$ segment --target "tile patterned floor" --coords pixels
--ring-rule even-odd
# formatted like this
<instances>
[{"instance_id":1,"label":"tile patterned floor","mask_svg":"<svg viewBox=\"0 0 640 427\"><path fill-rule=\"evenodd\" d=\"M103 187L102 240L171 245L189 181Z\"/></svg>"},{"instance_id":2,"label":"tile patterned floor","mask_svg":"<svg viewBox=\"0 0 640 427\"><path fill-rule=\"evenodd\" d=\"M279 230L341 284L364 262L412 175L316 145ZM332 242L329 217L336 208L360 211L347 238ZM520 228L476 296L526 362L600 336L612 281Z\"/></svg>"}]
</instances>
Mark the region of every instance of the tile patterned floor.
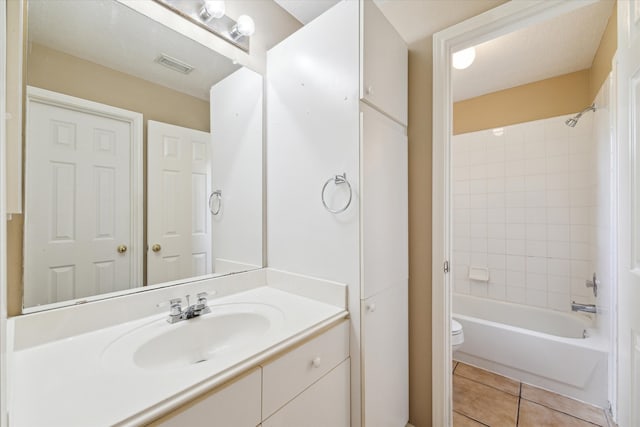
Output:
<instances>
[{"instance_id":1,"label":"tile patterned floor","mask_svg":"<svg viewBox=\"0 0 640 427\"><path fill-rule=\"evenodd\" d=\"M495 427L610 427L603 410L593 406L481 369L454 360L453 383L453 427L480 427L484 426Z\"/></svg>"}]
</instances>

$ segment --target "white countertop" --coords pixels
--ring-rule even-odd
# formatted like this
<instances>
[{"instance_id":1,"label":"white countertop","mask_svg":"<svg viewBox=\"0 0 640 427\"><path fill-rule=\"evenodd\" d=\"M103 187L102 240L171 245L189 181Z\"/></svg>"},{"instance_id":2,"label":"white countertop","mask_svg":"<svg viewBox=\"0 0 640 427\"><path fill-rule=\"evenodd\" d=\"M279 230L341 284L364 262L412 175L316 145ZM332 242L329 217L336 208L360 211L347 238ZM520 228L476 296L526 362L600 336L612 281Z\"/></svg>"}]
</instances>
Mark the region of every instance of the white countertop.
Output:
<instances>
[{"instance_id":1,"label":"white countertop","mask_svg":"<svg viewBox=\"0 0 640 427\"><path fill-rule=\"evenodd\" d=\"M150 421L226 381L325 327L348 316L345 307L330 304L268 286L261 286L208 301L212 312L228 304L247 303L265 304L280 311L282 316L277 328L265 336L251 341L229 355L200 363L177 368L149 369L103 357L104 348L130 332L155 321L164 322L167 316L165 312L92 331L13 351L10 360L10 427L29 427L137 425ZM201 320L196 318L177 323L173 326Z\"/></svg>"}]
</instances>

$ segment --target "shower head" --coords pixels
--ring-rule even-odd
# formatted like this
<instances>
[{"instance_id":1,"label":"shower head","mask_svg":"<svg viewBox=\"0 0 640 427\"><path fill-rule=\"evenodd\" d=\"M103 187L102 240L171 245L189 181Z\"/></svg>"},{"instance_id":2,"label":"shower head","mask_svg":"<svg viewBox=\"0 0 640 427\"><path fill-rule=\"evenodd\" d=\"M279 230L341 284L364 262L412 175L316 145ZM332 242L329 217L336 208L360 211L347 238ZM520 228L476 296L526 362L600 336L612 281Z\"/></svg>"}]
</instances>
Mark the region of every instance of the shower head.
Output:
<instances>
[{"instance_id":1,"label":"shower head","mask_svg":"<svg viewBox=\"0 0 640 427\"><path fill-rule=\"evenodd\" d=\"M570 127L572 127L572 128L576 126L578 122L578 118L577 117L573 117L565 121L565 124Z\"/></svg>"},{"instance_id":2,"label":"shower head","mask_svg":"<svg viewBox=\"0 0 640 427\"><path fill-rule=\"evenodd\" d=\"M579 120L583 114L589 111L596 111L596 108L595 103L593 104L577 114L575 116L568 119L565 122L566 125L572 128L576 126Z\"/></svg>"}]
</instances>

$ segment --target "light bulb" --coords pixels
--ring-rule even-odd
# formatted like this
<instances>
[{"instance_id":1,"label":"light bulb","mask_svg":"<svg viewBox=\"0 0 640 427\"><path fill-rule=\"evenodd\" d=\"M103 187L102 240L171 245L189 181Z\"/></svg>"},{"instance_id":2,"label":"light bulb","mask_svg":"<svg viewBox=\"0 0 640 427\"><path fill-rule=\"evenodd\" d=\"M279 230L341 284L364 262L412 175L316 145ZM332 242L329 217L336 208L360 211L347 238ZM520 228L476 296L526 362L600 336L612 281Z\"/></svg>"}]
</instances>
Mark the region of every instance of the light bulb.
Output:
<instances>
[{"instance_id":1,"label":"light bulb","mask_svg":"<svg viewBox=\"0 0 640 427\"><path fill-rule=\"evenodd\" d=\"M207 21L213 18L218 19L224 16L225 12L225 4L223 0L206 0L200 13L201 18Z\"/></svg>"},{"instance_id":2,"label":"light bulb","mask_svg":"<svg viewBox=\"0 0 640 427\"><path fill-rule=\"evenodd\" d=\"M255 24L253 20L250 16L246 15L240 15L237 21L236 27L238 33L243 36L251 36L255 31Z\"/></svg>"},{"instance_id":3,"label":"light bulb","mask_svg":"<svg viewBox=\"0 0 640 427\"><path fill-rule=\"evenodd\" d=\"M473 62L475 58L476 54L474 46L466 49L456 52L452 55L452 63L453 67L460 70L468 68Z\"/></svg>"}]
</instances>

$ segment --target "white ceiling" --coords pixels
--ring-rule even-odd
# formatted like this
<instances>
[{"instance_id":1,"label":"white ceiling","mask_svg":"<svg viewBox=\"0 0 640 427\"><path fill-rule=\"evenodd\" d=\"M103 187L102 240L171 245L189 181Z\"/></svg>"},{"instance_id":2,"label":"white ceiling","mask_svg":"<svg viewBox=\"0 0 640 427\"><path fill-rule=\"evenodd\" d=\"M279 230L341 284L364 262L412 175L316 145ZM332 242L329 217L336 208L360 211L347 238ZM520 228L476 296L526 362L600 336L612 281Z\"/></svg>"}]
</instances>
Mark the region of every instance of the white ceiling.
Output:
<instances>
[{"instance_id":1,"label":"white ceiling","mask_svg":"<svg viewBox=\"0 0 640 427\"><path fill-rule=\"evenodd\" d=\"M111 0L78 1L74 0L59 0L55 1L33 1L29 3L28 30L28 40L146 80L209 101L209 87L239 68L227 58L120 4ZM161 52L196 67L188 76L169 69L154 62Z\"/></svg>"},{"instance_id":2,"label":"white ceiling","mask_svg":"<svg viewBox=\"0 0 640 427\"><path fill-rule=\"evenodd\" d=\"M274 0L277 4L288 12L299 21L303 24L307 24L308 23L320 15L340 1L341 0Z\"/></svg>"},{"instance_id":3,"label":"white ceiling","mask_svg":"<svg viewBox=\"0 0 640 427\"><path fill-rule=\"evenodd\" d=\"M416 42L427 41L431 46L431 40L424 40L431 37L434 33L507 2L507 0L374 0L405 41L410 45Z\"/></svg>"},{"instance_id":4,"label":"white ceiling","mask_svg":"<svg viewBox=\"0 0 640 427\"><path fill-rule=\"evenodd\" d=\"M522 29L476 46L476 59L470 67L464 70L453 70L453 92L455 101L463 100L533 82L589 68L592 62L613 7L613 0L602 0L595 4L545 22Z\"/></svg>"}]
</instances>

